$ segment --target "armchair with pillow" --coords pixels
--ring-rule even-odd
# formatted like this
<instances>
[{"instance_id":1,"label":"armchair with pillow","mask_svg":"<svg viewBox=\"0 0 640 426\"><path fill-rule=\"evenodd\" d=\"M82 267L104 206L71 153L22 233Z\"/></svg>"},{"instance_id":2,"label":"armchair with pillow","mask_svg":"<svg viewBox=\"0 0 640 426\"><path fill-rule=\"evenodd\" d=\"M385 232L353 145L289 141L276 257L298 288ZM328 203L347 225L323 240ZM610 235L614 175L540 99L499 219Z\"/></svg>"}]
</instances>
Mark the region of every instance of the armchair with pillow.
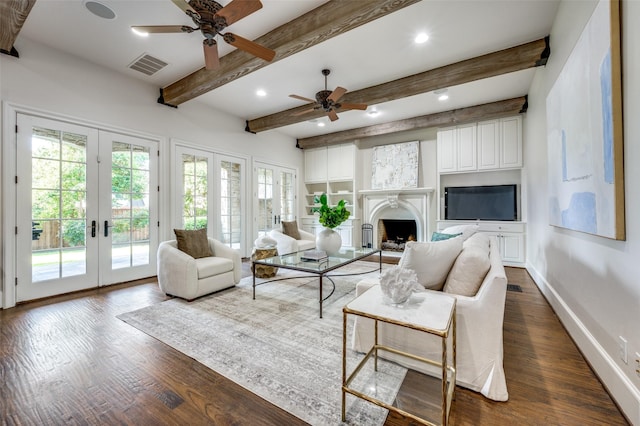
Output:
<instances>
[{"instance_id":1,"label":"armchair with pillow","mask_svg":"<svg viewBox=\"0 0 640 426\"><path fill-rule=\"evenodd\" d=\"M279 255L287 254L311 249L315 248L315 235L300 229L296 221L282 221L282 229L274 229L269 232L270 237L277 241L277 249Z\"/></svg>"},{"instance_id":2,"label":"armchair with pillow","mask_svg":"<svg viewBox=\"0 0 640 426\"><path fill-rule=\"evenodd\" d=\"M456 384L481 393L488 398L498 401L507 401L508 395L503 365L503 323L507 281L496 238L480 233L465 238L464 230L453 230L451 234L463 231L463 235L441 241L408 243L399 265L415 271L421 284L425 287L425 294L417 293L415 297L427 297L430 291L443 291L457 298L456 318L457 324L457 367ZM379 324L379 343L437 360L441 357L442 347L439 340L426 338L423 333L405 329L389 324ZM362 352L368 351L374 340L374 320L356 317L353 333L353 349ZM441 374L440 370L383 352L383 356L428 374ZM369 278L359 282L356 287L356 296L360 295L375 285L379 285L379 280Z\"/></svg>"},{"instance_id":3,"label":"armchair with pillow","mask_svg":"<svg viewBox=\"0 0 640 426\"><path fill-rule=\"evenodd\" d=\"M158 282L161 290L168 295L179 297L190 301L198 297L236 285L241 280L241 256L237 251L215 239L207 237L205 228L197 230L174 230L177 240L164 241L159 245L157 253L157 272Z\"/></svg>"}]
</instances>

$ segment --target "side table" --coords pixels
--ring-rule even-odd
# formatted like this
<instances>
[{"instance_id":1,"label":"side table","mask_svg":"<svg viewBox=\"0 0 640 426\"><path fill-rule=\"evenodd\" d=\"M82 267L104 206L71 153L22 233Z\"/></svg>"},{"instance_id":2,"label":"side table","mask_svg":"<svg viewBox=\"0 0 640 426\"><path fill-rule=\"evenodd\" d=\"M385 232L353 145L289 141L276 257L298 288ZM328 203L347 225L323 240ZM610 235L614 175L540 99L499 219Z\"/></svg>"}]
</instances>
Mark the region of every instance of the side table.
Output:
<instances>
[{"instance_id":1,"label":"side table","mask_svg":"<svg viewBox=\"0 0 640 426\"><path fill-rule=\"evenodd\" d=\"M252 261L277 256L278 252L276 247L264 248L260 248L254 247L251 257ZM275 276L277 272L278 268L276 267L258 264L255 264L255 277L260 278L271 278Z\"/></svg>"},{"instance_id":2,"label":"side table","mask_svg":"<svg viewBox=\"0 0 640 426\"><path fill-rule=\"evenodd\" d=\"M352 301L343 308L343 348L342 371L342 421L346 421L346 392L386 409L396 412L421 424L430 425L437 424L382 401L364 392L350 387L353 380L363 368L369 359L373 357L374 371L378 371L378 351L388 352L417 361L440 367L442 372L441 379L441 425L447 425L455 388L456 372L456 297L436 292L417 293L402 307L393 306L384 302L380 286L376 285ZM393 348L378 343L378 322L383 322L424 332L427 339L429 335L440 337L442 342L442 359L428 359L418 354L407 353L399 348ZM349 314L374 319L374 344L348 377L346 372L347 344L347 318ZM446 346L451 339L451 350Z\"/></svg>"}]
</instances>

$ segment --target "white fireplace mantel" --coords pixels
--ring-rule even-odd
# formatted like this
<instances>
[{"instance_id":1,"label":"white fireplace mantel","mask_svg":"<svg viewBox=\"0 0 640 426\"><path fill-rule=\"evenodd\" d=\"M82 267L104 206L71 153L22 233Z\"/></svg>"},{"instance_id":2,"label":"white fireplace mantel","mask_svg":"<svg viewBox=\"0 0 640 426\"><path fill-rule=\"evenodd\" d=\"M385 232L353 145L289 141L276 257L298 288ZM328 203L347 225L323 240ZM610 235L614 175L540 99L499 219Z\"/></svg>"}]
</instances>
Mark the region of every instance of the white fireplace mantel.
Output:
<instances>
[{"instance_id":1,"label":"white fireplace mantel","mask_svg":"<svg viewBox=\"0 0 640 426\"><path fill-rule=\"evenodd\" d=\"M373 235L376 248L380 242L375 241L377 233L377 220L381 218L412 218L416 221L418 234L418 241L428 241L429 229L429 207L434 188L422 187L424 188L371 189L357 191L363 198L363 220L373 225L374 229Z\"/></svg>"}]
</instances>

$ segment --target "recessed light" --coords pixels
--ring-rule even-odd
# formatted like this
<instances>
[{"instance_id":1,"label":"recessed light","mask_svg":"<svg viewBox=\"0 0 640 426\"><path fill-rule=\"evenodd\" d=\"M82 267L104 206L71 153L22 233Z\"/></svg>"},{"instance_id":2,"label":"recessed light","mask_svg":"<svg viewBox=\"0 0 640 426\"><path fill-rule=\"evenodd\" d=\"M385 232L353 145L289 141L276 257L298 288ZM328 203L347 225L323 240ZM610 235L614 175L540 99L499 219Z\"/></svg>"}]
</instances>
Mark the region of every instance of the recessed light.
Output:
<instances>
[{"instance_id":1,"label":"recessed light","mask_svg":"<svg viewBox=\"0 0 640 426\"><path fill-rule=\"evenodd\" d=\"M374 110L370 110L367 114L372 117L374 117L380 114L381 113L377 110L373 109Z\"/></svg>"},{"instance_id":2,"label":"recessed light","mask_svg":"<svg viewBox=\"0 0 640 426\"><path fill-rule=\"evenodd\" d=\"M93 14L101 18L110 20L115 18L116 16L115 12L105 5L101 3L96 1L91 0L84 2L85 7Z\"/></svg>"},{"instance_id":3,"label":"recessed light","mask_svg":"<svg viewBox=\"0 0 640 426\"><path fill-rule=\"evenodd\" d=\"M427 40L428 42L429 36L425 33L421 33L417 35L414 40L415 43L420 44L425 43Z\"/></svg>"},{"instance_id":4,"label":"recessed light","mask_svg":"<svg viewBox=\"0 0 640 426\"><path fill-rule=\"evenodd\" d=\"M256 92L256 95L260 97L265 97L267 95L266 91L262 89L258 89Z\"/></svg>"},{"instance_id":5,"label":"recessed light","mask_svg":"<svg viewBox=\"0 0 640 426\"><path fill-rule=\"evenodd\" d=\"M448 99L450 97L446 94L441 94L438 98L439 101L444 101Z\"/></svg>"},{"instance_id":6,"label":"recessed light","mask_svg":"<svg viewBox=\"0 0 640 426\"><path fill-rule=\"evenodd\" d=\"M320 127L324 127L325 125L325 123L323 122L318 122L317 126Z\"/></svg>"},{"instance_id":7,"label":"recessed light","mask_svg":"<svg viewBox=\"0 0 640 426\"><path fill-rule=\"evenodd\" d=\"M137 35L142 37L146 37L150 34L149 33L139 30L135 28L131 28L132 32Z\"/></svg>"}]
</instances>

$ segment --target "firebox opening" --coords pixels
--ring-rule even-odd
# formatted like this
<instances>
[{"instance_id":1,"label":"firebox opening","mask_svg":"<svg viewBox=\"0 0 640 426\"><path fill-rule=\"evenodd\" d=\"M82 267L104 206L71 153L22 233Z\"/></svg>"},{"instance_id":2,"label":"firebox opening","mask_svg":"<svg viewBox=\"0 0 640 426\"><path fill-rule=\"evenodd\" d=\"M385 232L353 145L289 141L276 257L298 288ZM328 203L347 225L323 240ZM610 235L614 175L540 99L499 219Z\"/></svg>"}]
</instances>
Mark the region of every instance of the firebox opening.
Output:
<instances>
[{"instance_id":1,"label":"firebox opening","mask_svg":"<svg viewBox=\"0 0 640 426\"><path fill-rule=\"evenodd\" d=\"M380 219L378 223L378 241L380 241L380 246L381 250L392 251L404 251L406 242L411 241L416 241L417 227L415 220Z\"/></svg>"}]
</instances>

